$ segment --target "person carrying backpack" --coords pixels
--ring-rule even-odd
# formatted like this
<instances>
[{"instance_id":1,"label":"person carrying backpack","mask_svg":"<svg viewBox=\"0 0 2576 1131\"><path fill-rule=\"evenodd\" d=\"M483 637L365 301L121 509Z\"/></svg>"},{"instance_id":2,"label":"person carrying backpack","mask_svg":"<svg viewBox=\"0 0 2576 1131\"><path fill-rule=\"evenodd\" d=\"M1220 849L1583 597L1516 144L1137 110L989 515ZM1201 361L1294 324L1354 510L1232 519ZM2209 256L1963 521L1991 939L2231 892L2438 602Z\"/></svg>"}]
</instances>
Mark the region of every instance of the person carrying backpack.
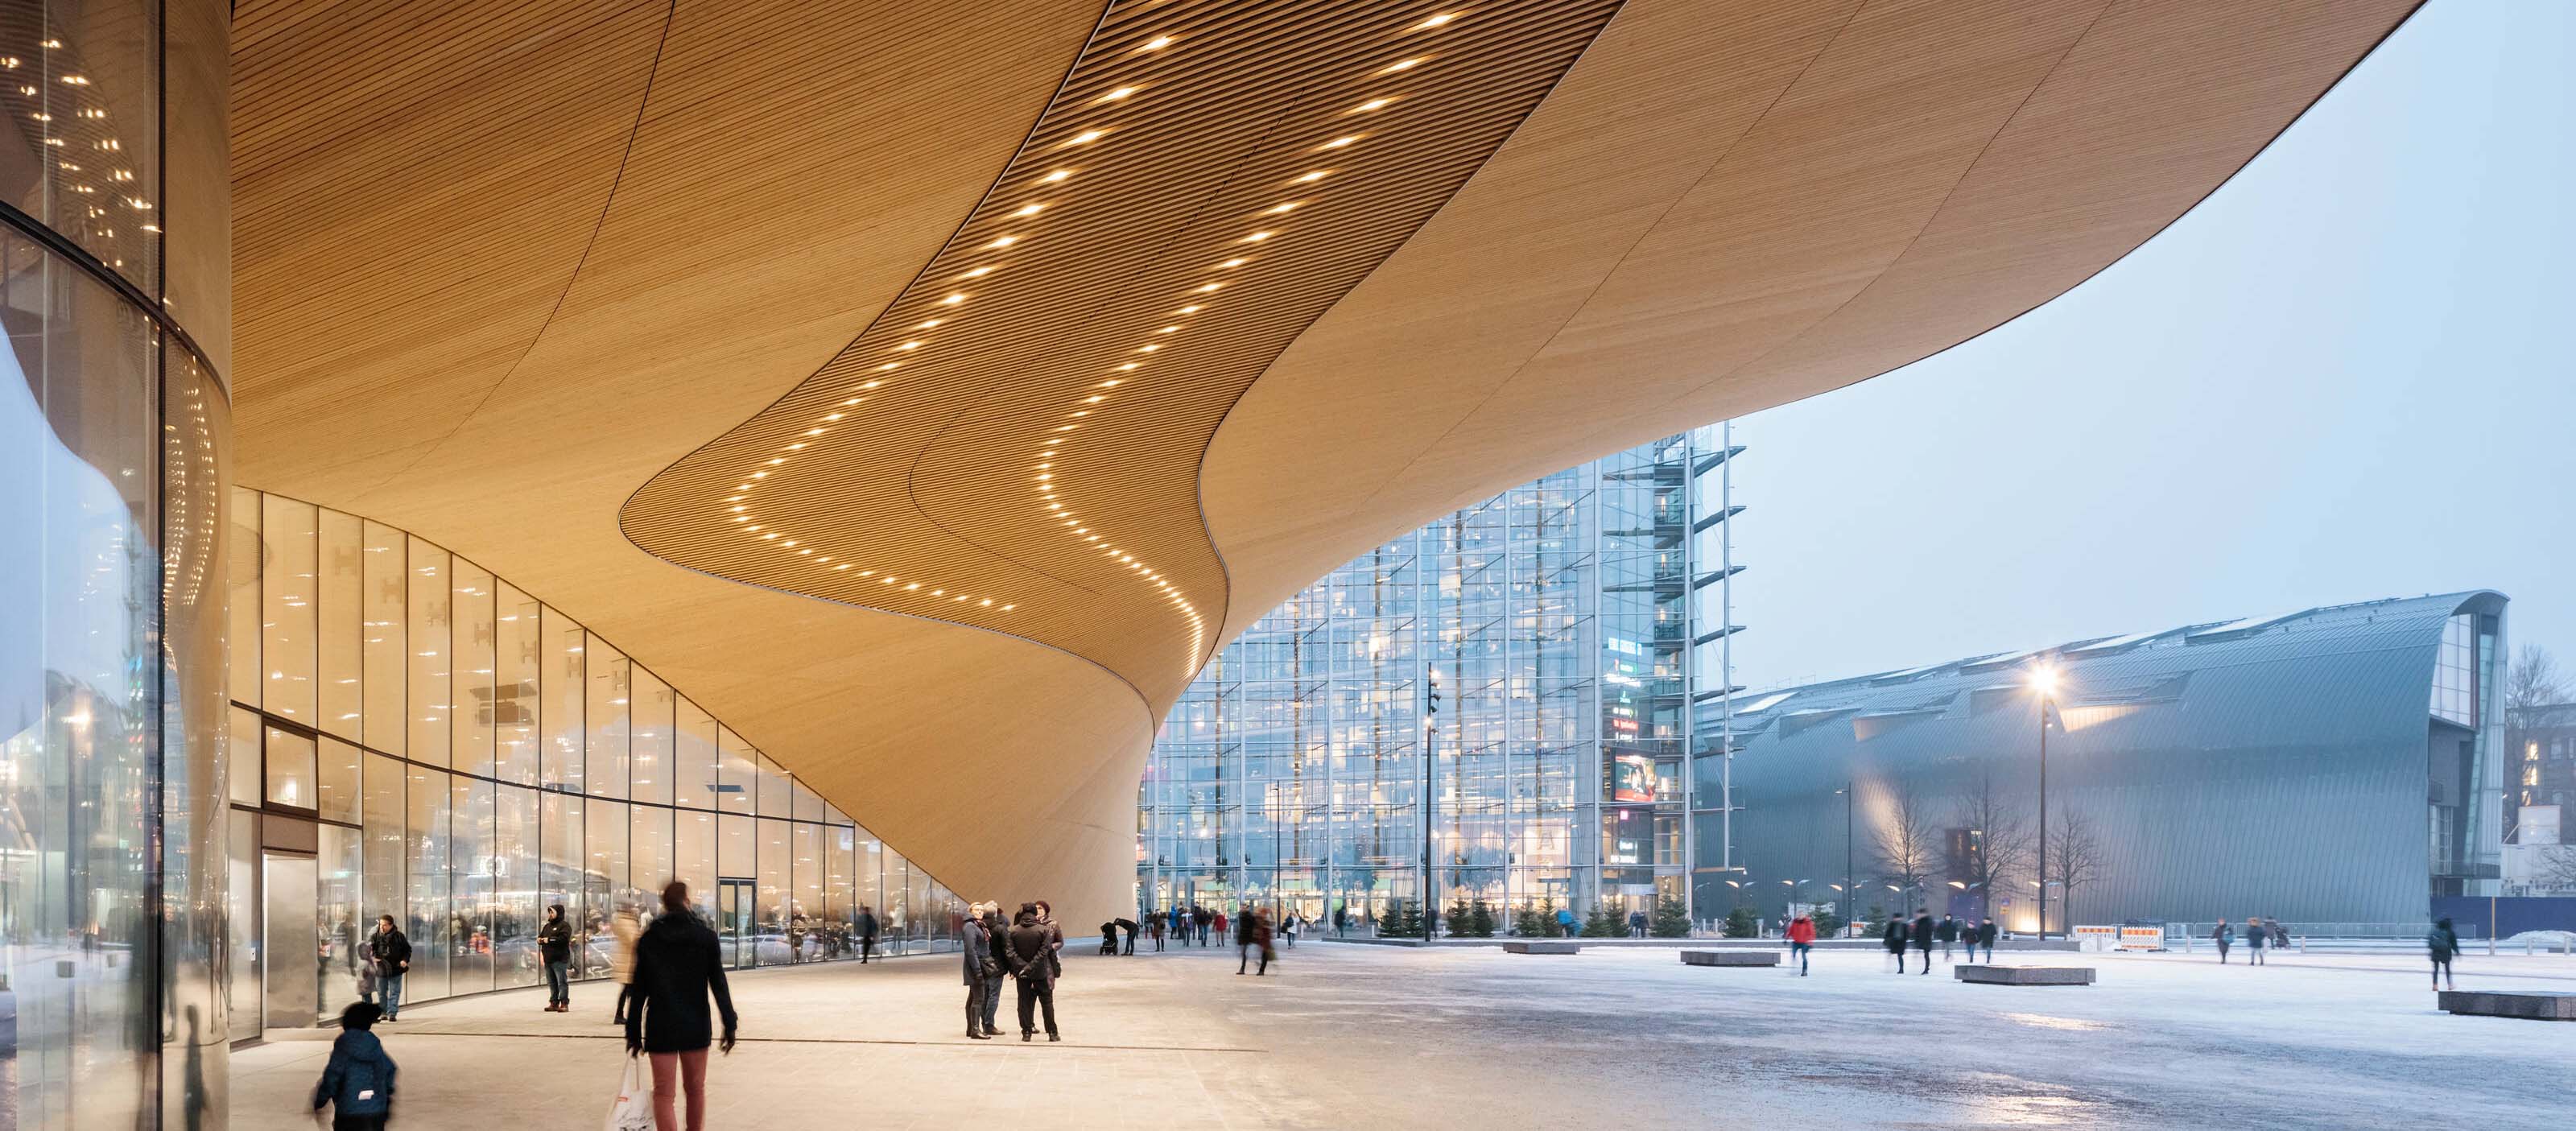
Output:
<instances>
[{"instance_id":1,"label":"person carrying backpack","mask_svg":"<svg viewBox=\"0 0 2576 1131\"><path fill-rule=\"evenodd\" d=\"M2452 962L2462 948L2450 917L2442 917L2428 933L2426 939L2431 962L2435 989L2457 989L2452 977Z\"/></svg>"},{"instance_id":2,"label":"person carrying backpack","mask_svg":"<svg viewBox=\"0 0 2576 1131\"><path fill-rule=\"evenodd\" d=\"M333 1131L378 1131L388 1123L397 1067L370 1029L383 1012L374 1004L359 1002L348 1006L341 1013L342 1032L334 1041L324 1072L312 1095L312 1109L318 1113L326 1106L333 1107Z\"/></svg>"}]
</instances>

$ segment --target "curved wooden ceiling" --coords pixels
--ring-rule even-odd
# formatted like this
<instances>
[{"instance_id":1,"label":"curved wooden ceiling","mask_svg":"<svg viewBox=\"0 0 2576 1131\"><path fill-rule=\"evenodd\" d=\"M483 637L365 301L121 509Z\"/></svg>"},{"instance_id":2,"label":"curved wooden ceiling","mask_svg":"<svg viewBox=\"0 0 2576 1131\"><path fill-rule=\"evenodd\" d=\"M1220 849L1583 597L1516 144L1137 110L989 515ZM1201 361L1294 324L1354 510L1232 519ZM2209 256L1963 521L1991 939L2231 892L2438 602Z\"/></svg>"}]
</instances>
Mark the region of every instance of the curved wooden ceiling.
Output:
<instances>
[{"instance_id":1,"label":"curved wooden ceiling","mask_svg":"<svg viewBox=\"0 0 2576 1131\"><path fill-rule=\"evenodd\" d=\"M1604 4L1335 4L1010 0L960 20L937 5L470 0L395 6L274 0L240 6L235 49L236 379L241 481L393 522L464 552L600 630L965 895L1056 898L1080 922L1127 899L1136 783L1153 726L1205 650L1330 565L1455 503L1641 438L1831 388L1946 348L2060 292L2140 242L2236 169L2404 16L2414 0L1629 0L1592 40ZM774 515L812 555L927 583L897 599L723 546L742 469L788 466ZM1368 64L1424 19L1459 13L1431 53L1472 50L1484 61L1330 128L1373 97ZM1287 158L1353 133L1314 207L1289 211L1241 269L1208 266L1274 199ZM824 402L934 316L899 375L858 406ZM1098 386L1162 325L1181 325L1148 383ZM1042 515L1049 501L1119 544L1116 563ZM1206 271L1230 307L1159 318ZM1064 161L1081 196L1028 195L1043 159ZM1223 52L1140 53L1155 22ZM1045 461L1044 431L1069 423L1091 450ZM999 219L1044 221L1001 249Z\"/></svg>"}]
</instances>

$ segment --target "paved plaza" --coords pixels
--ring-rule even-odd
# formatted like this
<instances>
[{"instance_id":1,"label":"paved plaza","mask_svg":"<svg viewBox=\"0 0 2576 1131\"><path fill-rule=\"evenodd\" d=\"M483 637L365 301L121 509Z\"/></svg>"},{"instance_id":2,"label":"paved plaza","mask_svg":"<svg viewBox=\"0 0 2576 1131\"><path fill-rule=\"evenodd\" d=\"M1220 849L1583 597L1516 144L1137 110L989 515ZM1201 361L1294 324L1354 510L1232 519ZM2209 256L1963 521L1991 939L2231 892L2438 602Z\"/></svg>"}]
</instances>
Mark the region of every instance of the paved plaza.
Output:
<instances>
[{"instance_id":1,"label":"paved plaza","mask_svg":"<svg viewBox=\"0 0 2576 1131\"><path fill-rule=\"evenodd\" d=\"M1126 1126L1141 1118L1194 1128L1511 1126L1581 1128L1777 1125L1784 1119L1869 1127L2537 1128L2563 1126L2576 1085L2576 1026L2442 1015L2412 954L2288 955L2263 968L2221 967L2209 956L2005 956L2005 960L2096 964L2099 985L2073 988L1970 987L1947 976L1891 975L1875 953L1819 953L1813 973L1684 967L1670 948L1591 949L1572 957L1506 955L1495 948L1413 950L1306 941L1263 978L1237 977L1231 951L1187 949L1133 958L1073 957L1058 996L1066 1043L1021 1044L1005 1003L1002 1040L966 1042L954 956L752 972L733 978L744 1040L710 1069L714 1127L950 1128L994 1117L1037 1116L1052 1126ZM397 1127L594 1126L616 1085L621 1051L604 987L582 985L569 1015L543 1013L541 989L421 1005L381 1032L402 1069ZM309 1129L303 1105L328 1045L290 1038L234 1053L233 1127ZM2576 957L2468 954L2461 988L2576 990Z\"/></svg>"}]
</instances>

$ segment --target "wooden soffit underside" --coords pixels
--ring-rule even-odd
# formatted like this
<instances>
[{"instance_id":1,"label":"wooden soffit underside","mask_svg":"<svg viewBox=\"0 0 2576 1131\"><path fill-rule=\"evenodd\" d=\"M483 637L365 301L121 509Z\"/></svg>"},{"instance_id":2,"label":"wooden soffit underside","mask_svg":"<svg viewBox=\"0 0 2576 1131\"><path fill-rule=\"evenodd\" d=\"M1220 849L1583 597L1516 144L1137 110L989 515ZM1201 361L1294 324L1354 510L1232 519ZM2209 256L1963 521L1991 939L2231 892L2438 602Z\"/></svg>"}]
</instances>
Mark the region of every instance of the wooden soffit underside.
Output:
<instances>
[{"instance_id":1,"label":"wooden soffit underside","mask_svg":"<svg viewBox=\"0 0 2576 1131\"><path fill-rule=\"evenodd\" d=\"M388 521L445 544L591 625L967 896L1056 896L1078 922L1127 900L1137 779L1154 725L1206 652L1322 571L1456 503L1641 439L1857 381L1957 343L2063 291L2142 241L2235 171L2401 19L2413 0L2222 3L2211 0L1654 0L1432 4L1035 1L942 5L474 0L398 5L276 1L239 7L235 49L236 377L242 482Z\"/></svg>"}]
</instances>

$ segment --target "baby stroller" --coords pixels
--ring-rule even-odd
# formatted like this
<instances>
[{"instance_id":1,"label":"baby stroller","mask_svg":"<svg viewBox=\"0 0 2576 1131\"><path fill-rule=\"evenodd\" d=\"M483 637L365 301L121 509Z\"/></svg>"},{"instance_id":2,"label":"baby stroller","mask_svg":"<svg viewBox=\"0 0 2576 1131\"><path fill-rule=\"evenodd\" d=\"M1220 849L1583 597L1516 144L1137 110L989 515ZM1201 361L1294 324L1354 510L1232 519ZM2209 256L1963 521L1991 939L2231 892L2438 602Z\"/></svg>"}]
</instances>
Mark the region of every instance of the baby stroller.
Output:
<instances>
[{"instance_id":1,"label":"baby stroller","mask_svg":"<svg viewBox=\"0 0 2576 1131\"><path fill-rule=\"evenodd\" d=\"M1114 922L1105 922L1100 925L1101 943L1098 953L1104 955L1114 955L1118 954L1117 945L1117 928Z\"/></svg>"}]
</instances>

